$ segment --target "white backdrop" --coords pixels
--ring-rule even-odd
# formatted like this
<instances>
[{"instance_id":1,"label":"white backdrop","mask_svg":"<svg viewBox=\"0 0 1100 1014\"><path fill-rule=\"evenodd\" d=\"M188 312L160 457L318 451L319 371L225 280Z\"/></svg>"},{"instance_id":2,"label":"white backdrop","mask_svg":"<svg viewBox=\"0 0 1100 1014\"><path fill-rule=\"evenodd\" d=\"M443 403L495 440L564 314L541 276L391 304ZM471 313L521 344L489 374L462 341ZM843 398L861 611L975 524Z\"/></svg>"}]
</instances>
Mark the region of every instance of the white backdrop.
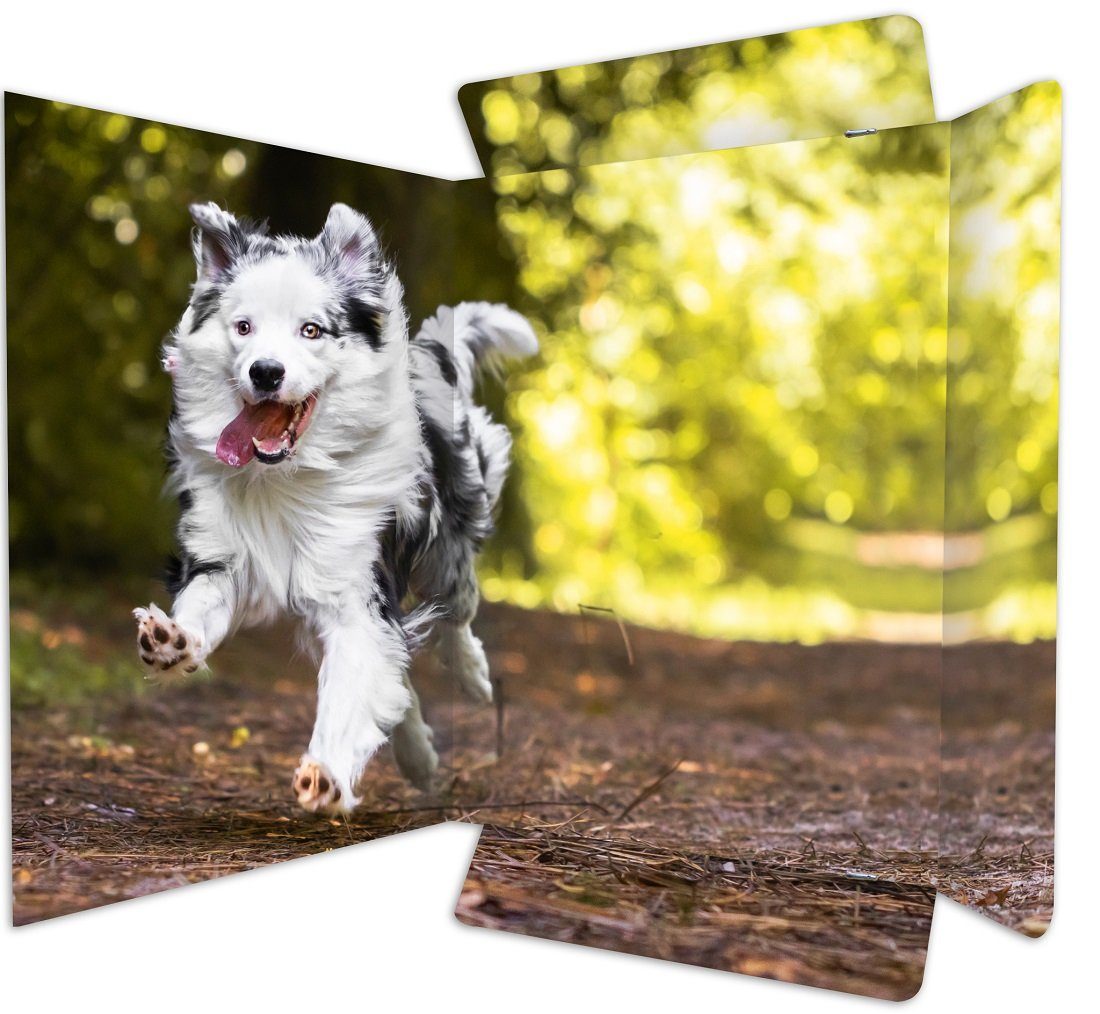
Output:
<instances>
[{"instance_id":1,"label":"white backdrop","mask_svg":"<svg viewBox=\"0 0 1100 1014\"><path fill-rule=\"evenodd\" d=\"M480 175L454 96L467 80L899 12L913 15L924 24L938 113L945 120L1034 80L1056 77L1065 87L1065 166L1058 784L1057 913L1046 939L1031 942L947 901L938 902L924 989L909 1006L918 1011L1078 1009L1095 985L1096 677L1093 573L1097 570L1098 396L1100 344L1093 307L1098 259L1088 229L1098 226L1096 101L1100 91L1096 32L1083 4L1067 0L989 5L914 0L900 11L874 3L773 0L768 5L716 4L712 0L619 4L556 0L549 9L496 0L465 0L460 4L311 2L303 5L210 3L22 3L0 20L0 82L3 88L441 176ZM0 982L11 1009L139 1010L286 1010L328 1002L343 1010L445 1006L452 1012L520 1008L527 1014L608 1008L639 1012L736 1006L784 1012L874 1009L876 1001L462 927L450 916L478 831L447 825L15 931L0 929ZM537 15L537 31L526 28L527 10Z\"/></svg>"}]
</instances>

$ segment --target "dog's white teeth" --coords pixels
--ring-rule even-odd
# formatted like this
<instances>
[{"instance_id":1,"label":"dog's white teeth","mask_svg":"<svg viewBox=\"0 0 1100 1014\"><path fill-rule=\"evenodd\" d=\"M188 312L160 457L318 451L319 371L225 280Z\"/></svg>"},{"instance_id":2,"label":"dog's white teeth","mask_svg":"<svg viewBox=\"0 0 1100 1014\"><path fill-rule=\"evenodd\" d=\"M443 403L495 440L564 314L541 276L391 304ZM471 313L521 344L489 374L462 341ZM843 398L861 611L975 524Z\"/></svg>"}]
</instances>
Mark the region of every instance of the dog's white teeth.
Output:
<instances>
[{"instance_id":1,"label":"dog's white teeth","mask_svg":"<svg viewBox=\"0 0 1100 1014\"><path fill-rule=\"evenodd\" d=\"M292 435L285 431L278 437L277 442L270 440L261 441L253 435L251 439L254 447L259 454L269 456L288 453L293 450L294 443Z\"/></svg>"}]
</instances>

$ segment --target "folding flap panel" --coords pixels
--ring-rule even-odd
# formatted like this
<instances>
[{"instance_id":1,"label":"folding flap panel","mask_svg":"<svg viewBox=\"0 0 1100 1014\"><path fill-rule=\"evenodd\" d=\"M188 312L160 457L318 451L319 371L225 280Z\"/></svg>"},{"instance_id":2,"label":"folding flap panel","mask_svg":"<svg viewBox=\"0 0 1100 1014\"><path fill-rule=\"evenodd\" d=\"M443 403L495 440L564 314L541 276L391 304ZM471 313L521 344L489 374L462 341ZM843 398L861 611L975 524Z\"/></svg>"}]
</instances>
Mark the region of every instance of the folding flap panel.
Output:
<instances>
[{"instance_id":1,"label":"folding flap panel","mask_svg":"<svg viewBox=\"0 0 1100 1014\"><path fill-rule=\"evenodd\" d=\"M489 176L720 149L837 134L858 127L884 128L931 122L935 116L921 24L907 16L895 15L603 62L523 74L465 85L459 92L460 105L484 171Z\"/></svg>"},{"instance_id":2,"label":"folding flap panel","mask_svg":"<svg viewBox=\"0 0 1100 1014\"><path fill-rule=\"evenodd\" d=\"M497 193L496 214L517 266L513 305L532 321L541 339L541 357L510 369L502 415L514 436L513 471L494 541L482 558L483 607L478 625L497 684L497 715L460 706L454 728L466 760L454 791L475 817L529 828L567 820L570 831L771 862L817 862L819 868L930 885L935 875L939 738L949 126L936 124L844 137L517 175L459 185Z\"/></svg>"},{"instance_id":3,"label":"folding flap panel","mask_svg":"<svg viewBox=\"0 0 1100 1014\"><path fill-rule=\"evenodd\" d=\"M26 923L444 820L448 814L411 785L430 777L431 748L413 720L399 736L407 778L402 778L389 748L377 757L355 821L338 812L353 791L348 778L373 747L346 737L374 727L374 747L409 704L399 664L405 639L395 630L395 570L381 565L397 551L399 506L404 534L422 494L419 422L410 385L406 331L454 301L453 183L123 115L16 95L6 96L9 503L15 920ZM430 668L415 675L441 742L446 742L452 684ZM169 552L176 553L169 590L155 577ZM416 361L422 375L436 361L428 345ZM434 334L451 344L449 322L436 319ZM453 439L450 398L441 428Z\"/></svg>"},{"instance_id":4,"label":"folding flap panel","mask_svg":"<svg viewBox=\"0 0 1100 1014\"><path fill-rule=\"evenodd\" d=\"M1013 93L954 121L951 126L951 219L947 397L947 489L945 528L940 891L1023 933L1038 937L1049 923L1053 902L1054 767L1061 136L1061 98L1058 84L1046 81Z\"/></svg>"}]
</instances>

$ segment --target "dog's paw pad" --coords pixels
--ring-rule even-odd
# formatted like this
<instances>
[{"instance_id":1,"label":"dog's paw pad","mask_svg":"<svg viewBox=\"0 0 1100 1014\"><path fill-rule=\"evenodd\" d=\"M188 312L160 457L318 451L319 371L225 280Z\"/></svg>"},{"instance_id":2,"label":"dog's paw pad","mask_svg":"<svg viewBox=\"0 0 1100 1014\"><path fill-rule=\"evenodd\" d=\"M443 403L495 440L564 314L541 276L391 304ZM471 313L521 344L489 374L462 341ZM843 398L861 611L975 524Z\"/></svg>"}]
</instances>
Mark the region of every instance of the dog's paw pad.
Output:
<instances>
[{"instance_id":1,"label":"dog's paw pad","mask_svg":"<svg viewBox=\"0 0 1100 1014\"><path fill-rule=\"evenodd\" d=\"M311 813L328 813L347 812L355 802L349 793L345 793L327 768L307 755L303 757L293 777L292 788L301 807Z\"/></svg>"},{"instance_id":2,"label":"dog's paw pad","mask_svg":"<svg viewBox=\"0 0 1100 1014\"><path fill-rule=\"evenodd\" d=\"M194 674L200 666L197 643L194 638L159 608L154 603L147 608L137 608L132 612L137 624L137 646L140 659L150 675L161 677Z\"/></svg>"}]
</instances>

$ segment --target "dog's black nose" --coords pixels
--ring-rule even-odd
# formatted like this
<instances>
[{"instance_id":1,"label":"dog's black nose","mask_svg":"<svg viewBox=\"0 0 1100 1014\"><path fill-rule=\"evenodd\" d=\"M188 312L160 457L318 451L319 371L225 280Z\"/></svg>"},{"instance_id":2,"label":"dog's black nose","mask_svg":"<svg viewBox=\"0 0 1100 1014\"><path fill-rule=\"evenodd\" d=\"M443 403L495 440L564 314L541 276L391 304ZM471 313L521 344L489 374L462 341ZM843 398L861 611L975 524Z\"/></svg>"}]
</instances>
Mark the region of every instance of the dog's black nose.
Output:
<instances>
[{"instance_id":1,"label":"dog's black nose","mask_svg":"<svg viewBox=\"0 0 1100 1014\"><path fill-rule=\"evenodd\" d=\"M285 366L276 360L266 359L256 361L250 366L249 375L253 385L258 391L270 393L276 391L280 386L285 375Z\"/></svg>"}]
</instances>

